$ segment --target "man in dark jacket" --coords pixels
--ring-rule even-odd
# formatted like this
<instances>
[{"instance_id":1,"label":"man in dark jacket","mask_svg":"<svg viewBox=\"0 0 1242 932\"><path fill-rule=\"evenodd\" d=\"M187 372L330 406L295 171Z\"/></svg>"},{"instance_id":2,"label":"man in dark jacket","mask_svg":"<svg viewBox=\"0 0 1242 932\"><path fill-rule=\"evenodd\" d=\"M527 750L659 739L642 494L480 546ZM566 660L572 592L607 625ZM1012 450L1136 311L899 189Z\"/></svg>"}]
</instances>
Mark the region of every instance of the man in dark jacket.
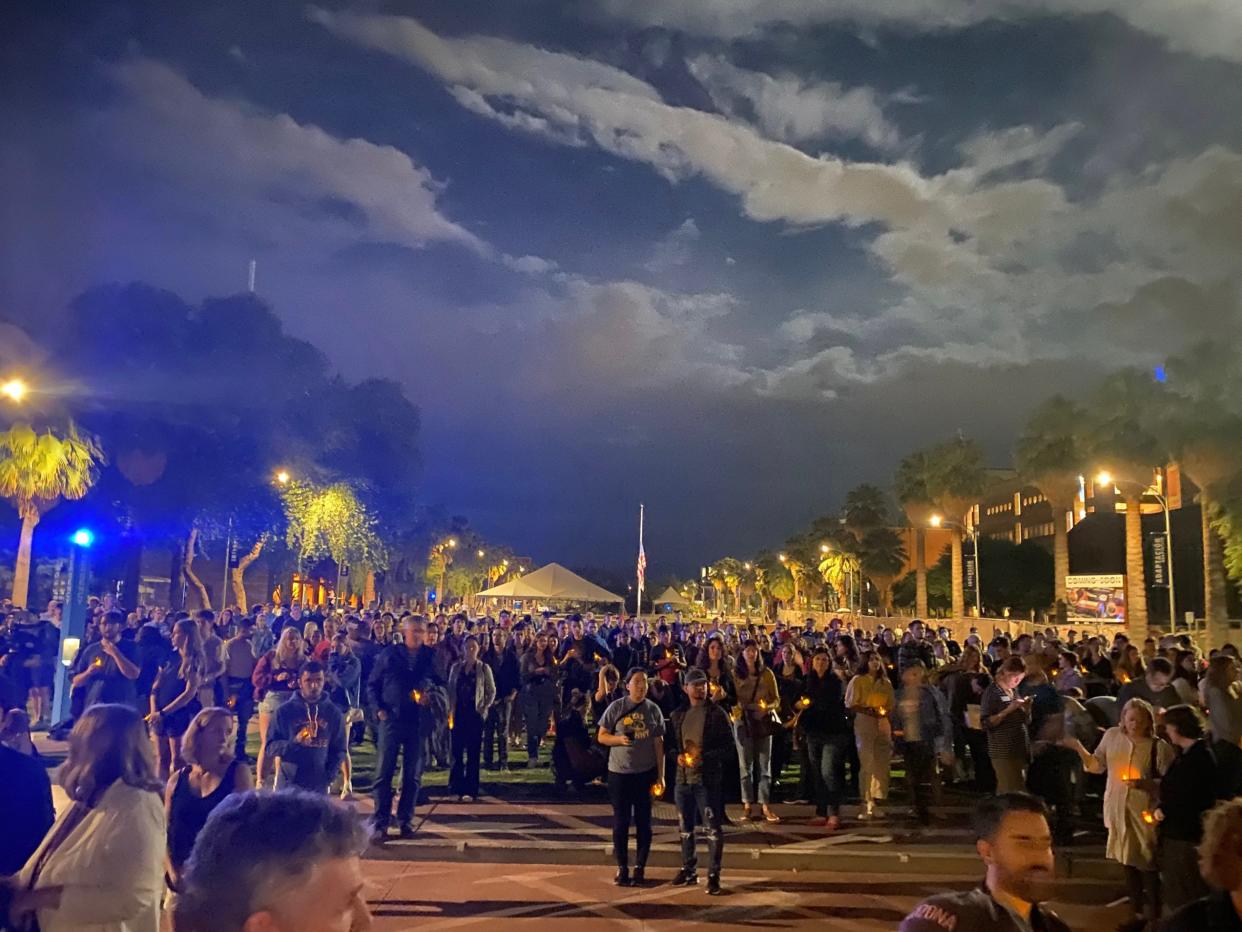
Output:
<instances>
[{"instance_id":1,"label":"man in dark jacket","mask_svg":"<svg viewBox=\"0 0 1242 932\"><path fill-rule=\"evenodd\" d=\"M1212 741L1205 733L1201 714L1189 705L1179 705L1168 709L1164 717L1166 737L1180 751L1159 784L1159 859L1163 900L1170 912L1207 894L1208 889L1200 874L1198 846L1203 838L1203 816L1219 801L1242 795L1242 749L1235 745Z\"/></svg>"},{"instance_id":2,"label":"man in dark jacket","mask_svg":"<svg viewBox=\"0 0 1242 932\"><path fill-rule=\"evenodd\" d=\"M1050 894L1054 876L1052 839L1044 805L1039 799L1024 793L1007 793L983 799L974 815L976 850L987 866L983 884L968 892L934 895L916 906L899 926L899 932L1048 932L1069 932L1069 926L1041 903Z\"/></svg>"},{"instance_id":3,"label":"man in dark jacket","mask_svg":"<svg viewBox=\"0 0 1242 932\"><path fill-rule=\"evenodd\" d=\"M401 837L413 837L412 821L421 781L422 765L420 724L432 679L433 650L425 646L426 627L422 617L411 615L402 620L402 644L388 646L377 660L368 683L368 692L379 722L379 767L374 791L375 809L372 831L372 843L384 844L392 814L393 781L399 752L402 759L402 779L397 814Z\"/></svg>"},{"instance_id":4,"label":"man in dark jacket","mask_svg":"<svg viewBox=\"0 0 1242 932\"><path fill-rule=\"evenodd\" d=\"M674 797L678 813L683 866L672 882L677 886L697 884L697 864L695 830L698 823L706 826L709 849L708 894L721 894L720 875L723 851L723 834L721 823L724 807L724 764L736 753L729 716L719 704L707 701L708 683L706 674L701 669L692 669L687 674L684 688L690 704L681 706L671 716L670 742L677 761Z\"/></svg>"}]
</instances>

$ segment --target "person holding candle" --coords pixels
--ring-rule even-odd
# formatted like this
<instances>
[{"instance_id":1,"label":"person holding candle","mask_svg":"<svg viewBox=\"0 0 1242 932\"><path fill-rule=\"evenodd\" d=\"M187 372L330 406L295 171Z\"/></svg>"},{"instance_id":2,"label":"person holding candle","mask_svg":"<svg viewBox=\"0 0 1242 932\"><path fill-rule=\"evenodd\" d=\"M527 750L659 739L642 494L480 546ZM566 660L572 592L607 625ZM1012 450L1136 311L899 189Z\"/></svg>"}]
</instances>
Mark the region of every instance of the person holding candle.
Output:
<instances>
[{"instance_id":1,"label":"person holding candle","mask_svg":"<svg viewBox=\"0 0 1242 932\"><path fill-rule=\"evenodd\" d=\"M646 670L634 667L626 676L627 695L611 704L601 718L597 733L598 742L609 749L608 789L614 817L613 834L614 854L618 868L614 882L619 886L642 885L645 881L645 868L652 841L651 809L653 796L662 794L664 784L664 744L665 722L659 707L647 697L648 687ZM634 874L629 873L628 838L631 821L634 825L637 847Z\"/></svg>"},{"instance_id":2,"label":"person holding candle","mask_svg":"<svg viewBox=\"0 0 1242 932\"><path fill-rule=\"evenodd\" d=\"M844 689L840 679L832 669L830 654L825 647L816 648L811 660L811 669L806 678L803 698L800 702L799 722L807 745L816 813L809 825L824 826L831 832L840 827L841 769L839 764L849 744L849 723L846 716Z\"/></svg>"},{"instance_id":3,"label":"person holding candle","mask_svg":"<svg viewBox=\"0 0 1242 932\"><path fill-rule=\"evenodd\" d=\"M780 726L774 715L780 700L775 674L762 661L757 643L752 640L746 642L737 665L736 693L738 704L737 746L744 819L752 819L752 804L757 800L767 821L774 823L781 820L770 808L771 779L771 759L773 735ZM755 775L757 769L757 794Z\"/></svg>"},{"instance_id":4,"label":"person holding candle","mask_svg":"<svg viewBox=\"0 0 1242 932\"><path fill-rule=\"evenodd\" d=\"M845 694L845 706L855 714L854 725L854 736L860 763L860 794L864 805L859 819L872 819L875 815L876 803L887 798L889 785L892 751L891 712L895 704L895 693L887 676L884 664L876 652L868 651L863 654L856 674L850 681Z\"/></svg>"},{"instance_id":5,"label":"person holding candle","mask_svg":"<svg viewBox=\"0 0 1242 932\"><path fill-rule=\"evenodd\" d=\"M490 709L496 698L496 689L491 669L487 664L479 661L479 642L472 634L462 641L462 659L451 667L448 684L449 706L449 724L451 730L453 765L450 777L450 790L458 795L459 801L471 802L479 794L481 753L484 723Z\"/></svg>"},{"instance_id":6,"label":"person holding candle","mask_svg":"<svg viewBox=\"0 0 1242 932\"><path fill-rule=\"evenodd\" d=\"M684 689L690 704L680 706L671 716L669 734L677 765L674 797L677 808L681 843L682 867L672 882L674 886L694 885L698 882L695 830L699 824L706 826L709 854L707 893L711 895L721 894L720 877L723 851L724 765L733 751L732 727L727 714L719 705L708 701L708 679L702 670L692 669L687 673Z\"/></svg>"},{"instance_id":7,"label":"person holding candle","mask_svg":"<svg viewBox=\"0 0 1242 932\"><path fill-rule=\"evenodd\" d=\"M1159 875L1156 869L1156 820L1154 816L1159 781L1174 758L1173 748L1166 742L1155 737L1155 718L1152 706L1142 699L1133 698L1122 709L1121 724L1107 730L1093 754L1075 738L1065 738L1062 744L1078 753L1087 772L1107 774L1103 811L1105 825L1108 831L1106 857L1123 865L1136 928L1159 917Z\"/></svg>"}]
</instances>

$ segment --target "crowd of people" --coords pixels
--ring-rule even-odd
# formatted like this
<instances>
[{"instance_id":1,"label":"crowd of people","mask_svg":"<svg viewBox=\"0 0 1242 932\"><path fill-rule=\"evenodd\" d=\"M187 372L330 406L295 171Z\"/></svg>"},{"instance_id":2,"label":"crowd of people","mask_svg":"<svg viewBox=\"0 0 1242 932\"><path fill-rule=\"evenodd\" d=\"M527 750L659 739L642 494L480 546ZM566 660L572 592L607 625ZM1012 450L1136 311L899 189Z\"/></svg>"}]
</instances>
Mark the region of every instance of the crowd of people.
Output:
<instances>
[{"instance_id":1,"label":"crowd of people","mask_svg":"<svg viewBox=\"0 0 1242 932\"><path fill-rule=\"evenodd\" d=\"M262 605L249 612L123 611L107 596L91 602L86 639L69 669L74 741L101 710L126 710L126 725L152 755L151 783L163 789L168 828L159 856L170 889L181 887L194 841L212 810L251 786L353 796L351 748L370 736L378 750L369 841L382 846L392 828L409 837L425 768L446 767L450 795L468 801L480 795L482 771L505 771L524 745L526 767L551 767L552 782L563 791L605 785L613 810L618 885L643 885L652 836L652 800L668 797L678 812L684 862L675 884L698 883L697 829L708 839L707 892L719 893L727 803L740 802L740 818L781 822L780 803L811 803L810 825L832 834L845 825L847 803L857 821L899 817L889 802L894 756L900 757L913 819L926 826L946 784L962 784L983 797L1031 793L1047 811L1053 841L1068 846L1098 807L1107 833L1107 856L1123 865L1135 923L1149 922L1206 894L1197 856L1205 812L1242 792L1242 692L1237 651L1229 644L1203 657L1186 634L1131 643L1122 629L1110 638L1050 628L1014 638L970 630L962 639L914 619L903 630L884 623L852 628L839 618L822 627L685 619L678 613L639 620L617 615L450 615L385 605L359 611ZM0 696L6 709L3 745L27 748L30 728L68 728L50 720L50 685L58 656L60 607L53 602L43 614L9 610L0 639ZM245 739L255 717L259 741L252 776Z\"/></svg>"}]
</instances>

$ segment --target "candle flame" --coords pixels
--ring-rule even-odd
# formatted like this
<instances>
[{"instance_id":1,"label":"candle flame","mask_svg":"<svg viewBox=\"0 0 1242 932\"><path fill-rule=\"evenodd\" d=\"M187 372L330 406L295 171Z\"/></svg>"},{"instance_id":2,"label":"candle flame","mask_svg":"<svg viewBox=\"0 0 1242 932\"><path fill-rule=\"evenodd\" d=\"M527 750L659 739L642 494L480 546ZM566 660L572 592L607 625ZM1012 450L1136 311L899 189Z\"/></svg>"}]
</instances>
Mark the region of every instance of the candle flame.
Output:
<instances>
[{"instance_id":1,"label":"candle flame","mask_svg":"<svg viewBox=\"0 0 1242 932\"><path fill-rule=\"evenodd\" d=\"M422 693L417 689L411 690L410 697L414 703L421 703L422 699Z\"/></svg>"},{"instance_id":2,"label":"candle flame","mask_svg":"<svg viewBox=\"0 0 1242 932\"><path fill-rule=\"evenodd\" d=\"M811 702L810 697L803 697L798 700L797 705L800 708L804 709L810 706Z\"/></svg>"},{"instance_id":3,"label":"candle flame","mask_svg":"<svg viewBox=\"0 0 1242 932\"><path fill-rule=\"evenodd\" d=\"M1155 824L1156 818L1152 812L1145 810L1141 813L1141 817L1144 823L1149 824Z\"/></svg>"}]
</instances>

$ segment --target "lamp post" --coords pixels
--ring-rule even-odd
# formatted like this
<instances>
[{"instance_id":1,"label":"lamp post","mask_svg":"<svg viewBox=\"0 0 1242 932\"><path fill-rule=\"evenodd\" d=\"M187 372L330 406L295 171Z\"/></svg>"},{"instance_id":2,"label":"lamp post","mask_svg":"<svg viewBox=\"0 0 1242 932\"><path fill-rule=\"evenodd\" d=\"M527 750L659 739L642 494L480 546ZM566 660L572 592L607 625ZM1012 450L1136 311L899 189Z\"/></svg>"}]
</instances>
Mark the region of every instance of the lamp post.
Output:
<instances>
[{"instance_id":1,"label":"lamp post","mask_svg":"<svg viewBox=\"0 0 1242 932\"><path fill-rule=\"evenodd\" d=\"M975 596L977 617L982 619L981 596L981 557L978 544L978 529L974 523L967 525L960 522L948 521L938 514L933 514L929 522L932 528L939 528L943 526L951 527L969 533L972 543L975 568Z\"/></svg>"}]
</instances>

